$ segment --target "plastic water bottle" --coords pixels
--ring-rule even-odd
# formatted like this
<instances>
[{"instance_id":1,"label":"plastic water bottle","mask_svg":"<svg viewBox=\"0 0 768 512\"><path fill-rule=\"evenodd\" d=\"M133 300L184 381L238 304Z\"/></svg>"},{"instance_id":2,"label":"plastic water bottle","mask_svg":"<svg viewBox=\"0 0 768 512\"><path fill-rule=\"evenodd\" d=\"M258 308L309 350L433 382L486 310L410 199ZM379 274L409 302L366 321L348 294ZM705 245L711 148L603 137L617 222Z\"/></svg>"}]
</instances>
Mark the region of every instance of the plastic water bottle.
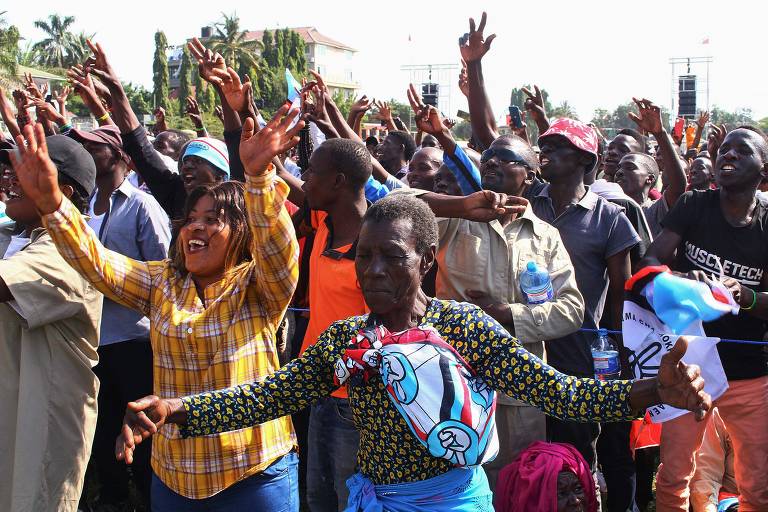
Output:
<instances>
[{"instance_id":1,"label":"plastic water bottle","mask_svg":"<svg viewBox=\"0 0 768 512\"><path fill-rule=\"evenodd\" d=\"M595 378L602 381L619 379L621 370L618 351L615 344L608 335L607 329L599 329L596 339L592 342L591 349L594 365Z\"/></svg>"},{"instance_id":2,"label":"plastic water bottle","mask_svg":"<svg viewBox=\"0 0 768 512\"><path fill-rule=\"evenodd\" d=\"M520 276L520 285L523 293L528 304L539 304L550 301L554 298L554 294L551 280L547 271L538 267L535 262L531 261L527 263L526 269Z\"/></svg>"}]
</instances>

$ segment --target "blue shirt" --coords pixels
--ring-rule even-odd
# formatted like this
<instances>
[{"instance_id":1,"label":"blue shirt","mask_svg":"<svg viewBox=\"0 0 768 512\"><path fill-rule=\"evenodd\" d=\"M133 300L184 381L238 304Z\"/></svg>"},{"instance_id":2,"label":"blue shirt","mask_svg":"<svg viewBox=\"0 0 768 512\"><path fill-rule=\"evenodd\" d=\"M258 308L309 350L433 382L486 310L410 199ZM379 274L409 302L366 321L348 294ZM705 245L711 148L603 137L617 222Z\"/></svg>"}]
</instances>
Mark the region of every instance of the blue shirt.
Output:
<instances>
[{"instance_id":1,"label":"blue shirt","mask_svg":"<svg viewBox=\"0 0 768 512\"><path fill-rule=\"evenodd\" d=\"M607 259L640 243L640 238L620 207L607 201L588 189L579 202L573 205L557 216L549 192L549 186L538 183L528 191L527 197L536 216L557 228L574 267L577 285L584 298L585 308L583 327L593 329L597 327L603 312L608 286ZM546 342L548 362L560 370L580 375L593 374L590 344L594 334L579 331L565 337Z\"/></svg>"},{"instance_id":2,"label":"blue shirt","mask_svg":"<svg viewBox=\"0 0 768 512\"><path fill-rule=\"evenodd\" d=\"M166 258L170 244L171 234L168 216L154 197L136 188L127 179L112 193L109 210L105 214L97 235L106 248L137 260L146 261L162 260ZM106 345L128 340L149 338L149 320L134 310L125 307L105 298L103 306L99 345Z\"/></svg>"}]
</instances>

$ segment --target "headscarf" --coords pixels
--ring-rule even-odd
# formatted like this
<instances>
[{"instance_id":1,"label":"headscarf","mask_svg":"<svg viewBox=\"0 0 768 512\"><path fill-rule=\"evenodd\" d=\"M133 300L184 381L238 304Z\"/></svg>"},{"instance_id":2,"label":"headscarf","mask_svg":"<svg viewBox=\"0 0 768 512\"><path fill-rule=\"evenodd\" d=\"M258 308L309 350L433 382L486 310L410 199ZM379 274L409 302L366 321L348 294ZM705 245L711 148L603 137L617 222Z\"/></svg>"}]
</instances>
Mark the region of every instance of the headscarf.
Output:
<instances>
[{"instance_id":1,"label":"headscarf","mask_svg":"<svg viewBox=\"0 0 768 512\"><path fill-rule=\"evenodd\" d=\"M574 447L568 444L536 441L520 454L518 458L501 470L497 483L495 507L497 512L557 512L557 478L560 471L571 471L577 476L584 490L587 512L597 512L598 508L595 486L590 469L583 457Z\"/></svg>"}]
</instances>

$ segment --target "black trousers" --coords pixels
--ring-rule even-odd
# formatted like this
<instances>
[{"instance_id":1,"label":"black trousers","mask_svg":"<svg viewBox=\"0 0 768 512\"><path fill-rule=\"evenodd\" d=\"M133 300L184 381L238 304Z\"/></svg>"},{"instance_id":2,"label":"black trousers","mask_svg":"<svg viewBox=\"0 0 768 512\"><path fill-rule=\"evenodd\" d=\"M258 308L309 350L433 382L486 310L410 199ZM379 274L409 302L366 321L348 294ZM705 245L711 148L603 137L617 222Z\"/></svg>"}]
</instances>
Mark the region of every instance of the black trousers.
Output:
<instances>
[{"instance_id":1,"label":"black trousers","mask_svg":"<svg viewBox=\"0 0 768 512\"><path fill-rule=\"evenodd\" d=\"M121 428L127 402L152 394L153 386L153 376L152 352L149 339L126 341L99 347L99 362L94 371L100 381L100 389L98 399L98 417L92 452L92 462L100 484L99 503L117 505L128 499L129 479L133 482L149 511L150 493L152 472L150 467L151 439L145 440L135 450L133 463L129 466L115 458L115 442Z\"/></svg>"},{"instance_id":2,"label":"black trousers","mask_svg":"<svg viewBox=\"0 0 768 512\"><path fill-rule=\"evenodd\" d=\"M635 504L636 478L636 467L629 444L629 436L631 428L631 422L620 422L616 423L602 423L600 434L597 441L597 451L598 461L605 479L608 493L607 498L607 512L633 512L638 510Z\"/></svg>"}]
</instances>

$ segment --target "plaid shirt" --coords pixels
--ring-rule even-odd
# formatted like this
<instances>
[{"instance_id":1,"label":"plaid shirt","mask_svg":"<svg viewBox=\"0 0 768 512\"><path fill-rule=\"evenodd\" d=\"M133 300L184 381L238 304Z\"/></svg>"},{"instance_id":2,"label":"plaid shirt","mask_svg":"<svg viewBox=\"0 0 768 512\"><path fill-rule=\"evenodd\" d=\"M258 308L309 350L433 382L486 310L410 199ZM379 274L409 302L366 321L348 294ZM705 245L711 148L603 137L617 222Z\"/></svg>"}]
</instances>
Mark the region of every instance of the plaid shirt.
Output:
<instances>
[{"instance_id":1,"label":"plaid shirt","mask_svg":"<svg viewBox=\"0 0 768 512\"><path fill-rule=\"evenodd\" d=\"M288 193L288 186L271 171L264 175L247 179L245 199L250 227L258 248L251 262L237 268L228 276L204 289L205 305L199 298L191 275L181 276L168 261L144 262L134 260L104 248L75 207L66 198L58 210L43 220L63 257L108 298L141 312L149 318L154 359L154 392L160 397L171 398L204 392L262 380L279 368L274 335L293 294L298 279L298 247L290 218L283 205ZM285 416L260 425L210 436L182 439L175 424L163 426L153 440L152 469L166 485L181 495L196 499L212 496L242 479L264 469L295 446L296 442L290 418Z\"/></svg>"}]
</instances>

